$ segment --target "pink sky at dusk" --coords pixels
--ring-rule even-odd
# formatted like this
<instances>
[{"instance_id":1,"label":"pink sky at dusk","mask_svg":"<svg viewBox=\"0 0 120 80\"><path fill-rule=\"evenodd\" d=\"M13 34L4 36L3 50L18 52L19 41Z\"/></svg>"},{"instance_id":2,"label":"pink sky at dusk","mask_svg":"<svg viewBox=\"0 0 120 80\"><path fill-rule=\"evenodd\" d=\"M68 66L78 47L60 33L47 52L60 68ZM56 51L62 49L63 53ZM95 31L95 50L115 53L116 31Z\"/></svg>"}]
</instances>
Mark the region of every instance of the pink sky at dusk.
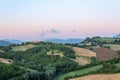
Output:
<instances>
[{"instance_id":1,"label":"pink sky at dusk","mask_svg":"<svg viewBox=\"0 0 120 80\"><path fill-rule=\"evenodd\" d=\"M21 0L17 0L19 1L13 0L9 2L8 0L1 0L0 3L3 5L0 5L0 12L1 10L0 17L0 37L1 39L6 38L12 39L11 38L26 40L39 40L45 38L76 38L92 36L112 36L113 34L120 33L120 1L118 0L92 0L91 1L87 0L59 0L57 1L53 0L51 1L47 0L43 1L35 0L34 1L30 0L25 0L27 1Z\"/></svg>"}]
</instances>

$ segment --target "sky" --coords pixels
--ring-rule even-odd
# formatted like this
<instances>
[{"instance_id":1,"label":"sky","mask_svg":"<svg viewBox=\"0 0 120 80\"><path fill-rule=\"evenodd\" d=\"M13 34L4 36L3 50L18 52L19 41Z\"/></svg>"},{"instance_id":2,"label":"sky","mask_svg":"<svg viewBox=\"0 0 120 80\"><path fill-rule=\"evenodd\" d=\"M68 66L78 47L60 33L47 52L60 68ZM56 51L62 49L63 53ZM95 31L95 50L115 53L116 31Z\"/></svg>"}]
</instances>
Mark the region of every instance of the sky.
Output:
<instances>
[{"instance_id":1,"label":"sky","mask_svg":"<svg viewBox=\"0 0 120 80\"><path fill-rule=\"evenodd\" d=\"M76 38L98 36L110 36L115 34L120 33L120 0L0 0L0 39L12 39L31 40L37 40L49 38Z\"/></svg>"}]
</instances>

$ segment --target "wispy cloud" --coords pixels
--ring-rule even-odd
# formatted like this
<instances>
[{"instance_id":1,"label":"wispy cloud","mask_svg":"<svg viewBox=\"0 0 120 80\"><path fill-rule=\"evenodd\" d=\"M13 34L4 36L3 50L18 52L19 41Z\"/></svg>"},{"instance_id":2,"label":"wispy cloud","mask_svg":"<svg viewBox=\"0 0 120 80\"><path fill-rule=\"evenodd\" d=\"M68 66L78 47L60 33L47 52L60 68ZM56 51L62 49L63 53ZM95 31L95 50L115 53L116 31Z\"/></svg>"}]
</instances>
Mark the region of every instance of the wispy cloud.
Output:
<instances>
[{"instance_id":1,"label":"wispy cloud","mask_svg":"<svg viewBox=\"0 0 120 80\"><path fill-rule=\"evenodd\" d=\"M53 29L53 28L49 31L54 34L59 33L59 31L55 29Z\"/></svg>"},{"instance_id":2,"label":"wispy cloud","mask_svg":"<svg viewBox=\"0 0 120 80\"><path fill-rule=\"evenodd\" d=\"M41 37L45 36L46 32L45 31L41 31L43 32L40 34L40 38Z\"/></svg>"},{"instance_id":3,"label":"wispy cloud","mask_svg":"<svg viewBox=\"0 0 120 80\"><path fill-rule=\"evenodd\" d=\"M43 37L47 35L52 35L60 33L58 30L51 28L53 29L47 30L45 32L45 30L40 33L40 37Z\"/></svg>"},{"instance_id":4,"label":"wispy cloud","mask_svg":"<svg viewBox=\"0 0 120 80\"><path fill-rule=\"evenodd\" d=\"M74 33L78 31L74 30L71 32L75 32Z\"/></svg>"}]
</instances>

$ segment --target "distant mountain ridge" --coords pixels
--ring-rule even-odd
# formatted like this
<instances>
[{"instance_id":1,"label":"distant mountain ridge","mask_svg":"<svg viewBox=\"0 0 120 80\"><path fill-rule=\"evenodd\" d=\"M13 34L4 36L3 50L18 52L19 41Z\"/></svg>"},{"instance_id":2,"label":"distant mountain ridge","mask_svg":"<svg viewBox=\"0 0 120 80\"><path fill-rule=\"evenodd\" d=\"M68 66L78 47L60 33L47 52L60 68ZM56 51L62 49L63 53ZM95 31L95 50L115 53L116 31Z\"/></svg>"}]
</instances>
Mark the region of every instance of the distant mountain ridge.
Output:
<instances>
[{"instance_id":1,"label":"distant mountain ridge","mask_svg":"<svg viewBox=\"0 0 120 80\"><path fill-rule=\"evenodd\" d=\"M23 41L15 39L5 39L2 41L6 41L14 44L19 44L23 43Z\"/></svg>"},{"instance_id":2,"label":"distant mountain ridge","mask_svg":"<svg viewBox=\"0 0 120 80\"><path fill-rule=\"evenodd\" d=\"M112 36L115 38L120 38L120 32L119 34Z\"/></svg>"},{"instance_id":3,"label":"distant mountain ridge","mask_svg":"<svg viewBox=\"0 0 120 80\"><path fill-rule=\"evenodd\" d=\"M14 39L2 39L4 40L0 40L0 46L8 46L12 44L19 44L23 43L23 41Z\"/></svg>"},{"instance_id":4,"label":"distant mountain ridge","mask_svg":"<svg viewBox=\"0 0 120 80\"><path fill-rule=\"evenodd\" d=\"M3 40L0 40L0 46L9 46L11 43Z\"/></svg>"},{"instance_id":5,"label":"distant mountain ridge","mask_svg":"<svg viewBox=\"0 0 120 80\"><path fill-rule=\"evenodd\" d=\"M72 39L48 39L44 41L46 42L50 42L59 43L66 44L64 43L69 43L73 44L82 42L84 39L76 39L72 38L74 39L70 38Z\"/></svg>"}]
</instances>

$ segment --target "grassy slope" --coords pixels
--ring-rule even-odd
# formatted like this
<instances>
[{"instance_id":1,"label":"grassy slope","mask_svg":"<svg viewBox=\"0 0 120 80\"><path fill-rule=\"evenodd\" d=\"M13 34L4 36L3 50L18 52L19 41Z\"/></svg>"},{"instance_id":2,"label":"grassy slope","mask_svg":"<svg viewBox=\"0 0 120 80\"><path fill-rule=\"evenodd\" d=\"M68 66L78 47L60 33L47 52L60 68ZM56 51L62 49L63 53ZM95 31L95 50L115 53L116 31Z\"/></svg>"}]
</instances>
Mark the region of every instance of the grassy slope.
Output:
<instances>
[{"instance_id":1,"label":"grassy slope","mask_svg":"<svg viewBox=\"0 0 120 80\"><path fill-rule=\"evenodd\" d=\"M12 47L13 52L14 51L26 51L28 49L36 47L36 46L32 44L29 44L27 45L20 46Z\"/></svg>"},{"instance_id":2,"label":"grassy slope","mask_svg":"<svg viewBox=\"0 0 120 80\"><path fill-rule=\"evenodd\" d=\"M114 51L120 50L120 45L118 44L104 44L104 46L110 46L111 49L116 50Z\"/></svg>"},{"instance_id":3,"label":"grassy slope","mask_svg":"<svg viewBox=\"0 0 120 80\"><path fill-rule=\"evenodd\" d=\"M99 65L95 66L87 68L80 70L67 73L59 75L54 78L54 80L64 80L65 77L79 75L83 75L88 73L92 71L98 70L98 69L102 68L102 65ZM119 67L120 67L120 63L117 63L116 66Z\"/></svg>"},{"instance_id":4,"label":"grassy slope","mask_svg":"<svg viewBox=\"0 0 120 80\"><path fill-rule=\"evenodd\" d=\"M58 56L62 57L64 56L63 52L62 52L58 50L51 50L52 51L48 51L47 54L48 55L60 55ZM53 51L54 53L51 52Z\"/></svg>"},{"instance_id":5,"label":"grassy slope","mask_svg":"<svg viewBox=\"0 0 120 80\"><path fill-rule=\"evenodd\" d=\"M103 65L98 65L96 66L92 66L94 67L87 68L80 70L67 73L59 75L54 78L54 80L64 80L65 77L70 76L81 75L89 73L89 72L97 70L101 68L102 66Z\"/></svg>"},{"instance_id":6,"label":"grassy slope","mask_svg":"<svg viewBox=\"0 0 120 80\"><path fill-rule=\"evenodd\" d=\"M115 39L111 38L94 38L95 41L104 42L104 41L107 42L114 42Z\"/></svg>"}]
</instances>

